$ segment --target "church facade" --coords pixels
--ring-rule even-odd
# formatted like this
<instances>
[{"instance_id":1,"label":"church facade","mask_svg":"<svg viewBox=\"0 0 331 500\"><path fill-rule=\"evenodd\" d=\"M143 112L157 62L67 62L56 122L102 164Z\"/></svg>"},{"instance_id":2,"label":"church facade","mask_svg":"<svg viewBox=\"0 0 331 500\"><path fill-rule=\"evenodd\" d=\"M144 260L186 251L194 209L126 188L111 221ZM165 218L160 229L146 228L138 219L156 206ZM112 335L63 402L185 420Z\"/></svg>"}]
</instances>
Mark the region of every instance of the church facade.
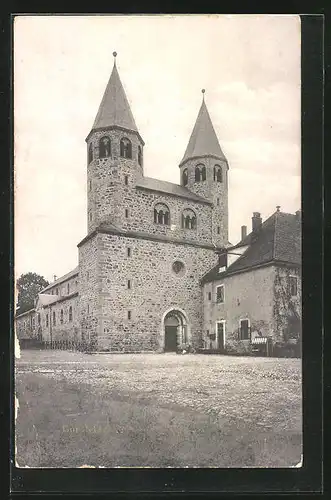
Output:
<instances>
[{"instance_id":1,"label":"church facade","mask_svg":"<svg viewBox=\"0 0 331 500\"><path fill-rule=\"evenodd\" d=\"M177 351L179 345L189 345L196 349L206 347L209 341L209 317L215 322L207 301L212 296L205 276L219 281L219 274L209 274L219 266L220 258L231 246L228 240L228 180L229 164L222 151L203 96L202 103L182 160L179 164L180 185L144 176L144 142L137 127L114 60L114 66L92 128L86 139L87 155L87 236L78 243L79 259L77 268L49 285L39 295L34 309L16 317L16 325L19 338L23 339L28 329L45 342L71 339L86 346L92 351L149 352ZM224 337L220 349L226 349ZM215 299L213 312L219 307Z\"/></svg>"}]
</instances>

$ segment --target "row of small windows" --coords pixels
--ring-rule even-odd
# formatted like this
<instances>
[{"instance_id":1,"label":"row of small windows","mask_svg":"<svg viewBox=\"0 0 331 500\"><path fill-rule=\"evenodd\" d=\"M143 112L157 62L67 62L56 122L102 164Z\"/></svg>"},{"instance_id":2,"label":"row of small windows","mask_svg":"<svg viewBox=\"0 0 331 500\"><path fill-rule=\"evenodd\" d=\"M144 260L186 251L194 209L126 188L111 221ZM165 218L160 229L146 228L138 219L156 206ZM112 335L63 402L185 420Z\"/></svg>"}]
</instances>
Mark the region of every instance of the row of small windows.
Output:
<instances>
[{"instance_id":1,"label":"row of small windows","mask_svg":"<svg viewBox=\"0 0 331 500\"><path fill-rule=\"evenodd\" d=\"M68 316L68 322L72 322L73 318L73 313L72 306L69 307ZM62 308L60 311L60 324L63 324L64 322L64 312ZM53 326L56 326L56 313L57 312L53 311L52 316L52 322ZM50 326L49 325L49 315L47 312L46 317L46 327Z\"/></svg>"},{"instance_id":2,"label":"row of small windows","mask_svg":"<svg viewBox=\"0 0 331 500\"><path fill-rule=\"evenodd\" d=\"M108 135L100 138L98 145L99 153L99 158L104 158L111 157L112 155L111 141ZM132 145L131 141L127 138L122 138L120 141L120 156L124 158L132 159ZM88 163L92 162L94 158L94 152L92 143L90 143L88 150ZM138 147L138 161L139 165L142 165L142 149L140 145Z\"/></svg>"},{"instance_id":3,"label":"row of small windows","mask_svg":"<svg viewBox=\"0 0 331 500\"><path fill-rule=\"evenodd\" d=\"M154 223L165 225L170 225L170 213L169 209L166 205L162 203L158 203L154 209ZM189 229L196 229L197 225L197 220L195 212L191 209L185 209L182 214L182 221L181 219L182 228Z\"/></svg>"},{"instance_id":4,"label":"row of small windows","mask_svg":"<svg viewBox=\"0 0 331 500\"><path fill-rule=\"evenodd\" d=\"M207 181L206 180L206 167L202 164L198 164L195 168L195 182ZM223 177L222 170L221 166L215 164L213 172L214 176L214 181L221 182L223 182ZM183 184L185 186L187 185L188 181L188 173L187 169L184 169L182 176Z\"/></svg>"}]
</instances>

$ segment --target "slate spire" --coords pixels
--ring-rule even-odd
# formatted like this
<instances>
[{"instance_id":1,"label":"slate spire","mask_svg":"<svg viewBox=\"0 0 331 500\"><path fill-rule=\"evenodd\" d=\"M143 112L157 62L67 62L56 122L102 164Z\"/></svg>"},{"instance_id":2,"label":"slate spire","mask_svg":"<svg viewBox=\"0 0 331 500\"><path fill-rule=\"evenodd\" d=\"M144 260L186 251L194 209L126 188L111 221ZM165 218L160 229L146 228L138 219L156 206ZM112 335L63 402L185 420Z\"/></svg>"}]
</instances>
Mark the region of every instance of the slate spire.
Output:
<instances>
[{"instance_id":1,"label":"slate spire","mask_svg":"<svg viewBox=\"0 0 331 500\"><path fill-rule=\"evenodd\" d=\"M181 165L191 158L207 156L214 156L222 160L227 161L222 151L217 137L204 99L205 89L202 90L203 96L203 100L187 147L183 158L180 163Z\"/></svg>"},{"instance_id":2,"label":"slate spire","mask_svg":"<svg viewBox=\"0 0 331 500\"><path fill-rule=\"evenodd\" d=\"M104 93L100 106L93 125L92 130L100 129L112 126L116 126L130 130L134 132L138 132L136 124L130 108L130 106L120 79L116 65L116 59L117 53L113 52L114 60L114 64L112 72Z\"/></svg>"}]
</instances>

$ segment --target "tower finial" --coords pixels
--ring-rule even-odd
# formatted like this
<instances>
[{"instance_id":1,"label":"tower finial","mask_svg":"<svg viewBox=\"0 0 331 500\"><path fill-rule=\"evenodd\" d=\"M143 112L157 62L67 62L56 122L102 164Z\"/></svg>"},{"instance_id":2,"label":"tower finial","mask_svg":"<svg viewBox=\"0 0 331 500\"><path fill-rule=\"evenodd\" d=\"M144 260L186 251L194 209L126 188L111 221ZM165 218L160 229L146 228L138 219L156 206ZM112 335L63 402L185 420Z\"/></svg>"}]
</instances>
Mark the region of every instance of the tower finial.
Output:
<instances>
[{"instance_id":1,"label":"tower finial","mask_svg":"<svg viewBox=\"0 0 331 500\"><path fill-rule=\"evenodd\" d=\"M113 52L114 62L115 67L116 65L116 60L117 52L115 51Z\"/></svg>"},{"instance_id":2,"label":"tower finial","mask_svg":"<svg viewBox=\"0 0 331 500\"><path fill-rule=\"evenodd\" d=\"M203 102L204 100L205 89L201 89L203 90L201 91L203 95Z\"/></svg>"}]
</instances>

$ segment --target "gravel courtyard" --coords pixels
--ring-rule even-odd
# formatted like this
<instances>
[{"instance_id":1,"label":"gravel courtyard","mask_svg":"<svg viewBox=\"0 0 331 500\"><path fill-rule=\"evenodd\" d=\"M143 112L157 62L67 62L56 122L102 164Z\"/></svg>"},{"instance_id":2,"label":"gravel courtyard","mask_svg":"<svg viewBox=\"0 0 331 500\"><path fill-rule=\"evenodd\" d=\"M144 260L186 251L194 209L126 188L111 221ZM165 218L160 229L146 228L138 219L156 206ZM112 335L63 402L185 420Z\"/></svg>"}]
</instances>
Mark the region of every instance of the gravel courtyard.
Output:
<instances>
[{"instance_id":1,"label":"gravel courtyard","mask_svg":"<svg viewBox=\"0 0 331 500\"><path fill-rule=\"evenodd\" d=\"M85 465L111 467L122 466L183 467L294 467L301 459L301 359L258 358L211 355L142 354L100 354L92 355L62 351L34 351L22 350L20 358L16 360L16 394L19 404L16 428L17 466L44 467L77 467Z\"/></svg>"}]
</instances>

